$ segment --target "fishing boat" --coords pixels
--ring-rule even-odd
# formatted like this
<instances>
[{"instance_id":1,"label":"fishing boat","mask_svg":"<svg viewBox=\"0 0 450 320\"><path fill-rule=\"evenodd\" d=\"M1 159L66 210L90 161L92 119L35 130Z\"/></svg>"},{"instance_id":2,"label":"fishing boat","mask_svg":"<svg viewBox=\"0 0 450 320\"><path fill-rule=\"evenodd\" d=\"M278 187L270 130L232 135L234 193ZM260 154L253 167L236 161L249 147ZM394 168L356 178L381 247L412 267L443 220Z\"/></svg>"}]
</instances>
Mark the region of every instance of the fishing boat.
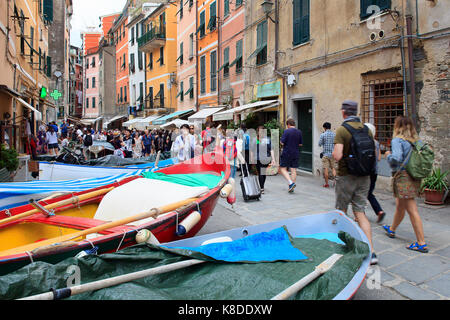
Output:
<instances>
[{"instance_id":1,"label":"fishing boat","mask_svg":"<svg viewBox=\"0 0 450 320\"><path fill-rule=\"evenodd\" d=\"M204 175L215 181L214 186L188 186L167 181L161 178L145 178L141 176L133 176L101 187L28 204L23 206L0 211L0 275L4 275L35 261L54 263L88 250L95 250L98 254L118 251L136 243L135 236L141 229L149 229L162 243L194 236L206 223L215 207L222 189L227 186L230 175L229 165L222 153L208 153L185 162L158 170L155 174L168 177L169 180L182 175Z\"/></svg>"},{"instance_id":2,"label":"fishing boat","mask_svg":"<svg viewBox=\"0 0 450 320\"><path fill-rule=\"evenodd\" d=\"M188 239L178 240L164 244L165 247L172 248L188 248L193 250L206 244L217 241L233 241L246 238L254 235L272 231L278 228L286 228L292 238L314 238L320 240L327 240L339 243L344 244L338 237L339 232L344 232L357 240L367 244L370 250L370 244L368 238L356 223L341 211L335 211L327 213L306 216L264 224L245 227L206 235L198 236ZM370 266L371 255L369 250L367 255L351 279L340 292L333 297L333 300L348 300L352 299L364 281L368 273Z\"/></svg>"},{"instance_id":3,"label":"fishing boat","mask_svg":"<svg viewBox=\"0 0 450 320\"><path fill-rule=\"evenodd\" d=\"M55 181L68 180L92 178L97 178L114 175L131 173L140 169L151 169L155 168L155 162L136 164L124 166L96 166L73 164L69 164L57 162L39 161L39 180L46 181ZM169 159L159 161L157 167L160 168L170 166L178 162L176 158L171 158ZM107 156L112 158L113 156Z\"/></svg>"}]
</instances>

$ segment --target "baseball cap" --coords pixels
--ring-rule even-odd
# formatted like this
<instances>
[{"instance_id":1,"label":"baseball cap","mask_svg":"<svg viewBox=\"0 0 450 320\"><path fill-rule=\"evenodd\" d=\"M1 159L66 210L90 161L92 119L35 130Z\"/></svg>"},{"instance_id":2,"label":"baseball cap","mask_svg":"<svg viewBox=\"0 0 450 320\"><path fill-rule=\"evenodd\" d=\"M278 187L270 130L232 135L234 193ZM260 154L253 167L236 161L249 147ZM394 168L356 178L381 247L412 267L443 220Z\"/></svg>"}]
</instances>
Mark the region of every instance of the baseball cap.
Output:
<instances>
[{"instance_id":1,"label":"baseball cap","mask_svg":"<svg viewBox=\"0 0 450 320\"><path fill-rule=\"evenodd\" d=\"M354 101L350 100L347 100L343 102L341 110L352 111L357 111L358 109L358 103Z\"/></svg>"}]
</instances>

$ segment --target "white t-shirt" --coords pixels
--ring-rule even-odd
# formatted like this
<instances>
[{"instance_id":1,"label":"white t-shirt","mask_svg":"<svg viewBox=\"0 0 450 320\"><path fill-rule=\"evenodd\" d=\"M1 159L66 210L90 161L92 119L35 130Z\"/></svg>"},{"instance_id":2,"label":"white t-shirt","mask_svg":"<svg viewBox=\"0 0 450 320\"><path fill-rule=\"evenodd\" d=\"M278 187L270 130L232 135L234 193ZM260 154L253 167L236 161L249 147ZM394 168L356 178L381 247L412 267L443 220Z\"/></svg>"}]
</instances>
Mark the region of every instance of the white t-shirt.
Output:
<instances>
[{"instance_id":1,"label":"white t-shirt","mask_svg":"<svg viewBox=\"0 0 450 320\"><path fill-rule=\"evenodd\" d=\"M56 133L54 131L53 134L49 132L47 132L46 135L46 140L48 144L58 144L58 138Z\"/></svg>"}]
</instances>

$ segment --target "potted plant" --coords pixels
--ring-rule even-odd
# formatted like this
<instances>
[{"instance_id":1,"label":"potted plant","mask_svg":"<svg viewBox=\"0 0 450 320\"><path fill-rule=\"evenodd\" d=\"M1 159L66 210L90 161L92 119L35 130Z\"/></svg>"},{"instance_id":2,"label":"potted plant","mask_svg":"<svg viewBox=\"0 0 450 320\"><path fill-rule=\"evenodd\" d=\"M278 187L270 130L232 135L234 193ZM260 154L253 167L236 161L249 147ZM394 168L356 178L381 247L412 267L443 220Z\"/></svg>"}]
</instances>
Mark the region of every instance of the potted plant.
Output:
<instances>
[{"instance_id":1,"label":"potted plant","mask_svg":"<svg viewBox=\"0 0 450 320\"><path fill-rule=\"evenodd\" d=\"M424 179L421 185L421 192L425 195L425 204L436 205L440 205L444 204L445 199L449 189L447 178L447 176L450 172L450 171L442 172L440 168L435 168L430 176Z\"/></svg>"}]
</instances>

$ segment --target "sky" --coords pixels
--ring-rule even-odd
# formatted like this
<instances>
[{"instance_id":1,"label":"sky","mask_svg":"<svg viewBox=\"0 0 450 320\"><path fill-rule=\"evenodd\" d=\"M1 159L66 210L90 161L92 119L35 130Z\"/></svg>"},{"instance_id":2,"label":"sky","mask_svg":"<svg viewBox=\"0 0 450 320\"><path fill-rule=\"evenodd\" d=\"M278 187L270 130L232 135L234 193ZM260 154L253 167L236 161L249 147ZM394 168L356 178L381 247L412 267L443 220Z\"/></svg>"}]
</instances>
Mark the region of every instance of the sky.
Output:
<instances>
[{"instance_id":1,"label":"sky","mask_svg":"<svg viewBox=\"0 0 450 320\"><path fill-rule=\"evenodd\" d=\"M99 16L122 12L124 6L127 0L73 0L73 13L71 25L72 25L71 36L71 44L80 48L82 44L80 33L88 30L89 27L93 27L99 29L100 22L99 20Z\"/></svg>"}]
</instances>

